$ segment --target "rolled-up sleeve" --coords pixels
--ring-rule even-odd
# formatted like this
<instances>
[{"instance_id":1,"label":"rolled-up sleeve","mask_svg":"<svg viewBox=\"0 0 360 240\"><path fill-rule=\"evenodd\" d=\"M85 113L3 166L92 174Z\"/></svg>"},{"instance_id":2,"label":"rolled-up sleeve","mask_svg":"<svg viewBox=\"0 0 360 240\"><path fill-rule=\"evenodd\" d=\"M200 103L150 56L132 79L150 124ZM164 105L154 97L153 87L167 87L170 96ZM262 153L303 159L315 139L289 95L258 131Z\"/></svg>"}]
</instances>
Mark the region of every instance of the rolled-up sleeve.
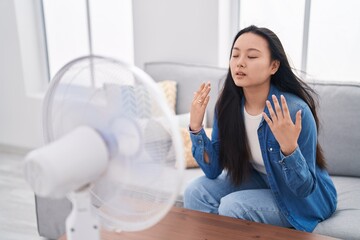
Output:
<instances>
[{"instance_id":1,"label":"rolled-up sleeve","mask_svg":"<svg viewBox=\"0 0 360 240\"><path fill-rule=\"evenodd\" d=\"M294 194L300 197L305 197L312 193L315 188L316 182L315 172L316 156L317 132L315 122L311 113L310 110L305 108L306 111L302 110L302 125L307 127L302 128L302 130L298 140L298 146L292 154L285 156L280 152L281 161L279 159L279 164L281 165L286 183L291 190Z\"/></svg>"},{"instance_id":2,"label":"rolled-up sleeve","mask_svg":"<svg viewBox=\"0 0 360 240\"><path fill-rule=\"evenodd\" d=\"M190 137L192 142L192 152L193 156L207 177L213 179L219 176L223 169L221 166L219 159L219 152L220 144L218 136L217 122L214 118L214 123L212 132L211 141L208 137L203 129L197 134L190 133ZM204 155L205 151L209 158L209 163L205 162Z\"/></svg>"}]
</instances>

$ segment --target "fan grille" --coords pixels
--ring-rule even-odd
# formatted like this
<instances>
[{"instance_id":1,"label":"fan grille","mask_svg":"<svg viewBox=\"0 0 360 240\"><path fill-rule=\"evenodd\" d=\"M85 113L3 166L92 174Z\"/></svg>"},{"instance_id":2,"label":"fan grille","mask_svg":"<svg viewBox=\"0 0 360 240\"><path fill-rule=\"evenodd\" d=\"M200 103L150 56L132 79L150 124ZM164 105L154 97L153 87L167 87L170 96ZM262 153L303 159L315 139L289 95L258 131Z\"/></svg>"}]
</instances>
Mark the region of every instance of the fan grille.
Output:
<instances>
[{"instance_id":1,"label":"fan grille","mask_svg":"<svg viewBox=\"0 0 360 240\"><path fill-rule=\"evenodd\" d=\"M154 224L162 218L173 204L180 188L184 164L179 133L174 118L171 114L164 97L150 77L140 70L136 68L112 59L94 56L77 59L64 66L56 75L51 84L45 100L44 115L45 138L47 142L54 141L81 125L86 125L98 130L108 146L111 158L106 173L94 183L91 190L94 209L101 219L104 227L132 231L144 229Z\"/></svg>"}]
</instances>

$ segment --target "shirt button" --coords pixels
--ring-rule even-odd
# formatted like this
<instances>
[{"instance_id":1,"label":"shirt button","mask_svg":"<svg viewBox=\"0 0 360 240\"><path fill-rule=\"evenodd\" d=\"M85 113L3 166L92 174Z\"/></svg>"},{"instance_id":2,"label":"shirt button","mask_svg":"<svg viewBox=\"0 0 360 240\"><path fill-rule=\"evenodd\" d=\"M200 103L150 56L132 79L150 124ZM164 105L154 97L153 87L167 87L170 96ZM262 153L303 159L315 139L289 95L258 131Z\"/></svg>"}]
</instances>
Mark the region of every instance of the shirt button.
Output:
<instances>
[{"instance_id":1,"label":"shirt button","mask_svg":"<svg viewBox=\"0 0 360 240\"><path fill-rule=\"evenodd\" d=\"M202 142L202 140L198 140L198 143L201 144Z\"/></svg>"},{"instance_id":2,"label":"shirt button","mask_svg":"<svg viewBox=\"0 0 360 240\"><path fill-rule=\"evenodd\" d=\"M269 150L271 153L273 150L273 148L270 147Z\"/></svg>"}]
</instances>

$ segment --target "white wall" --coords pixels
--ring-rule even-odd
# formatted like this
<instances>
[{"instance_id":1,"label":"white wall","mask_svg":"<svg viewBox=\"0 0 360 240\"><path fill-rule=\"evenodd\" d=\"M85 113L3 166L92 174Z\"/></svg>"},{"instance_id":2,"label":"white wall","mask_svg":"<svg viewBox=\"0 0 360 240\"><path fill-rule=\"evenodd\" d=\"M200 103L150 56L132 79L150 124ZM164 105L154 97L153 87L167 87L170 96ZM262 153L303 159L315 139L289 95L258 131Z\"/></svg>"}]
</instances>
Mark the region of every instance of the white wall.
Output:
<instances>
[{"instance_id":1,"label":"white wall","mask_svg":"<svg viewBox=\"0 0 360 240\"><path fill-rule=\"evenodd\" d=\"M30 80L30 79L39 77L36 70L39 62L36 56L28 59L30 53L39 46L35 45L27 46L32 48L24 49L28 43L34 43L32 38L25 38L26 30L21 33L17 30L24 22L17 22L15 7L16 1L12 0L1 0L0 3L0 86L0 144L18 147L27 148L38 146L42 143L41 116L41 102L38 97L30 97L30 92L35 93L34 85L26 89L25 79ZM31 28L32 22L27 22L27 28ZM22 14L26 13L19 9ZM30 1L24 0L24 3Z\"/></svg>"},{"instance_id":2,"label":"white wall","mask_svg":"<svg viewBox=\"0 0 360 240\"><path fill-rule=\"evenodd\" d=\"M218 0L134 0L133 3L135 55L135 64L141 68L145 62L154 61L175 61L199 64L214 65L218 65Z\"/></svg>"},{"instance_id":3,"label":"white wall","mask_svg":"<svg viewBox=\"0 0 360 240\"><path fill-rule=\"evenodd\" d=\"M41 74L45 65L41 56L42 47L36 28L35 13L30 5L39 0L0 0L0 141L0 145L13 146L23 148L32 148L42 145L42 104L41 97L33 95L40 90L45 77ZM135 64L141 68L146 61L172 61L211 65L218 65L218 0L134 0L133 4L134 10L134 34ZM28 21L16 19L17 14L27 14ZM27 29L33 29L32 33Z\"/></svg>"}]
</instances>

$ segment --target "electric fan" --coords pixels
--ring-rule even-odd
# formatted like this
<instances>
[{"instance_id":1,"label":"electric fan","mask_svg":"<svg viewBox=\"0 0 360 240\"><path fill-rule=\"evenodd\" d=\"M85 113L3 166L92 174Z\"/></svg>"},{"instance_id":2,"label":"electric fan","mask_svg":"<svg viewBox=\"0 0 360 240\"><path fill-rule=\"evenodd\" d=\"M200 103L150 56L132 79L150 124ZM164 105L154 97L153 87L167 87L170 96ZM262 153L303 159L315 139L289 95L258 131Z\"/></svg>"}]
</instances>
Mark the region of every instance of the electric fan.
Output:
<instances>
[{"instance_id":1,"label":"electric fan","mask_svg":"<svg viewBox=\"0 0 360 240\"><path fill-rule=\"evenodd\" d=\"M135 67L113 59L96 56L86 56L72 61L64 66L56 75L50 85L44 100L43 115L44 132L46 145L29 153L25 159L24 170L26 179L36 194L43 197L60 198L67 196L73 204L73 209L66 221L67 239L99 239L99 224L107 230L116 231L136 231L145 229L155 224L163 218L174 203L181 185L184 166L181 140L176 121L167 104L164 96L155 83L146 73Z\"/></svg>"}]
</instances>

